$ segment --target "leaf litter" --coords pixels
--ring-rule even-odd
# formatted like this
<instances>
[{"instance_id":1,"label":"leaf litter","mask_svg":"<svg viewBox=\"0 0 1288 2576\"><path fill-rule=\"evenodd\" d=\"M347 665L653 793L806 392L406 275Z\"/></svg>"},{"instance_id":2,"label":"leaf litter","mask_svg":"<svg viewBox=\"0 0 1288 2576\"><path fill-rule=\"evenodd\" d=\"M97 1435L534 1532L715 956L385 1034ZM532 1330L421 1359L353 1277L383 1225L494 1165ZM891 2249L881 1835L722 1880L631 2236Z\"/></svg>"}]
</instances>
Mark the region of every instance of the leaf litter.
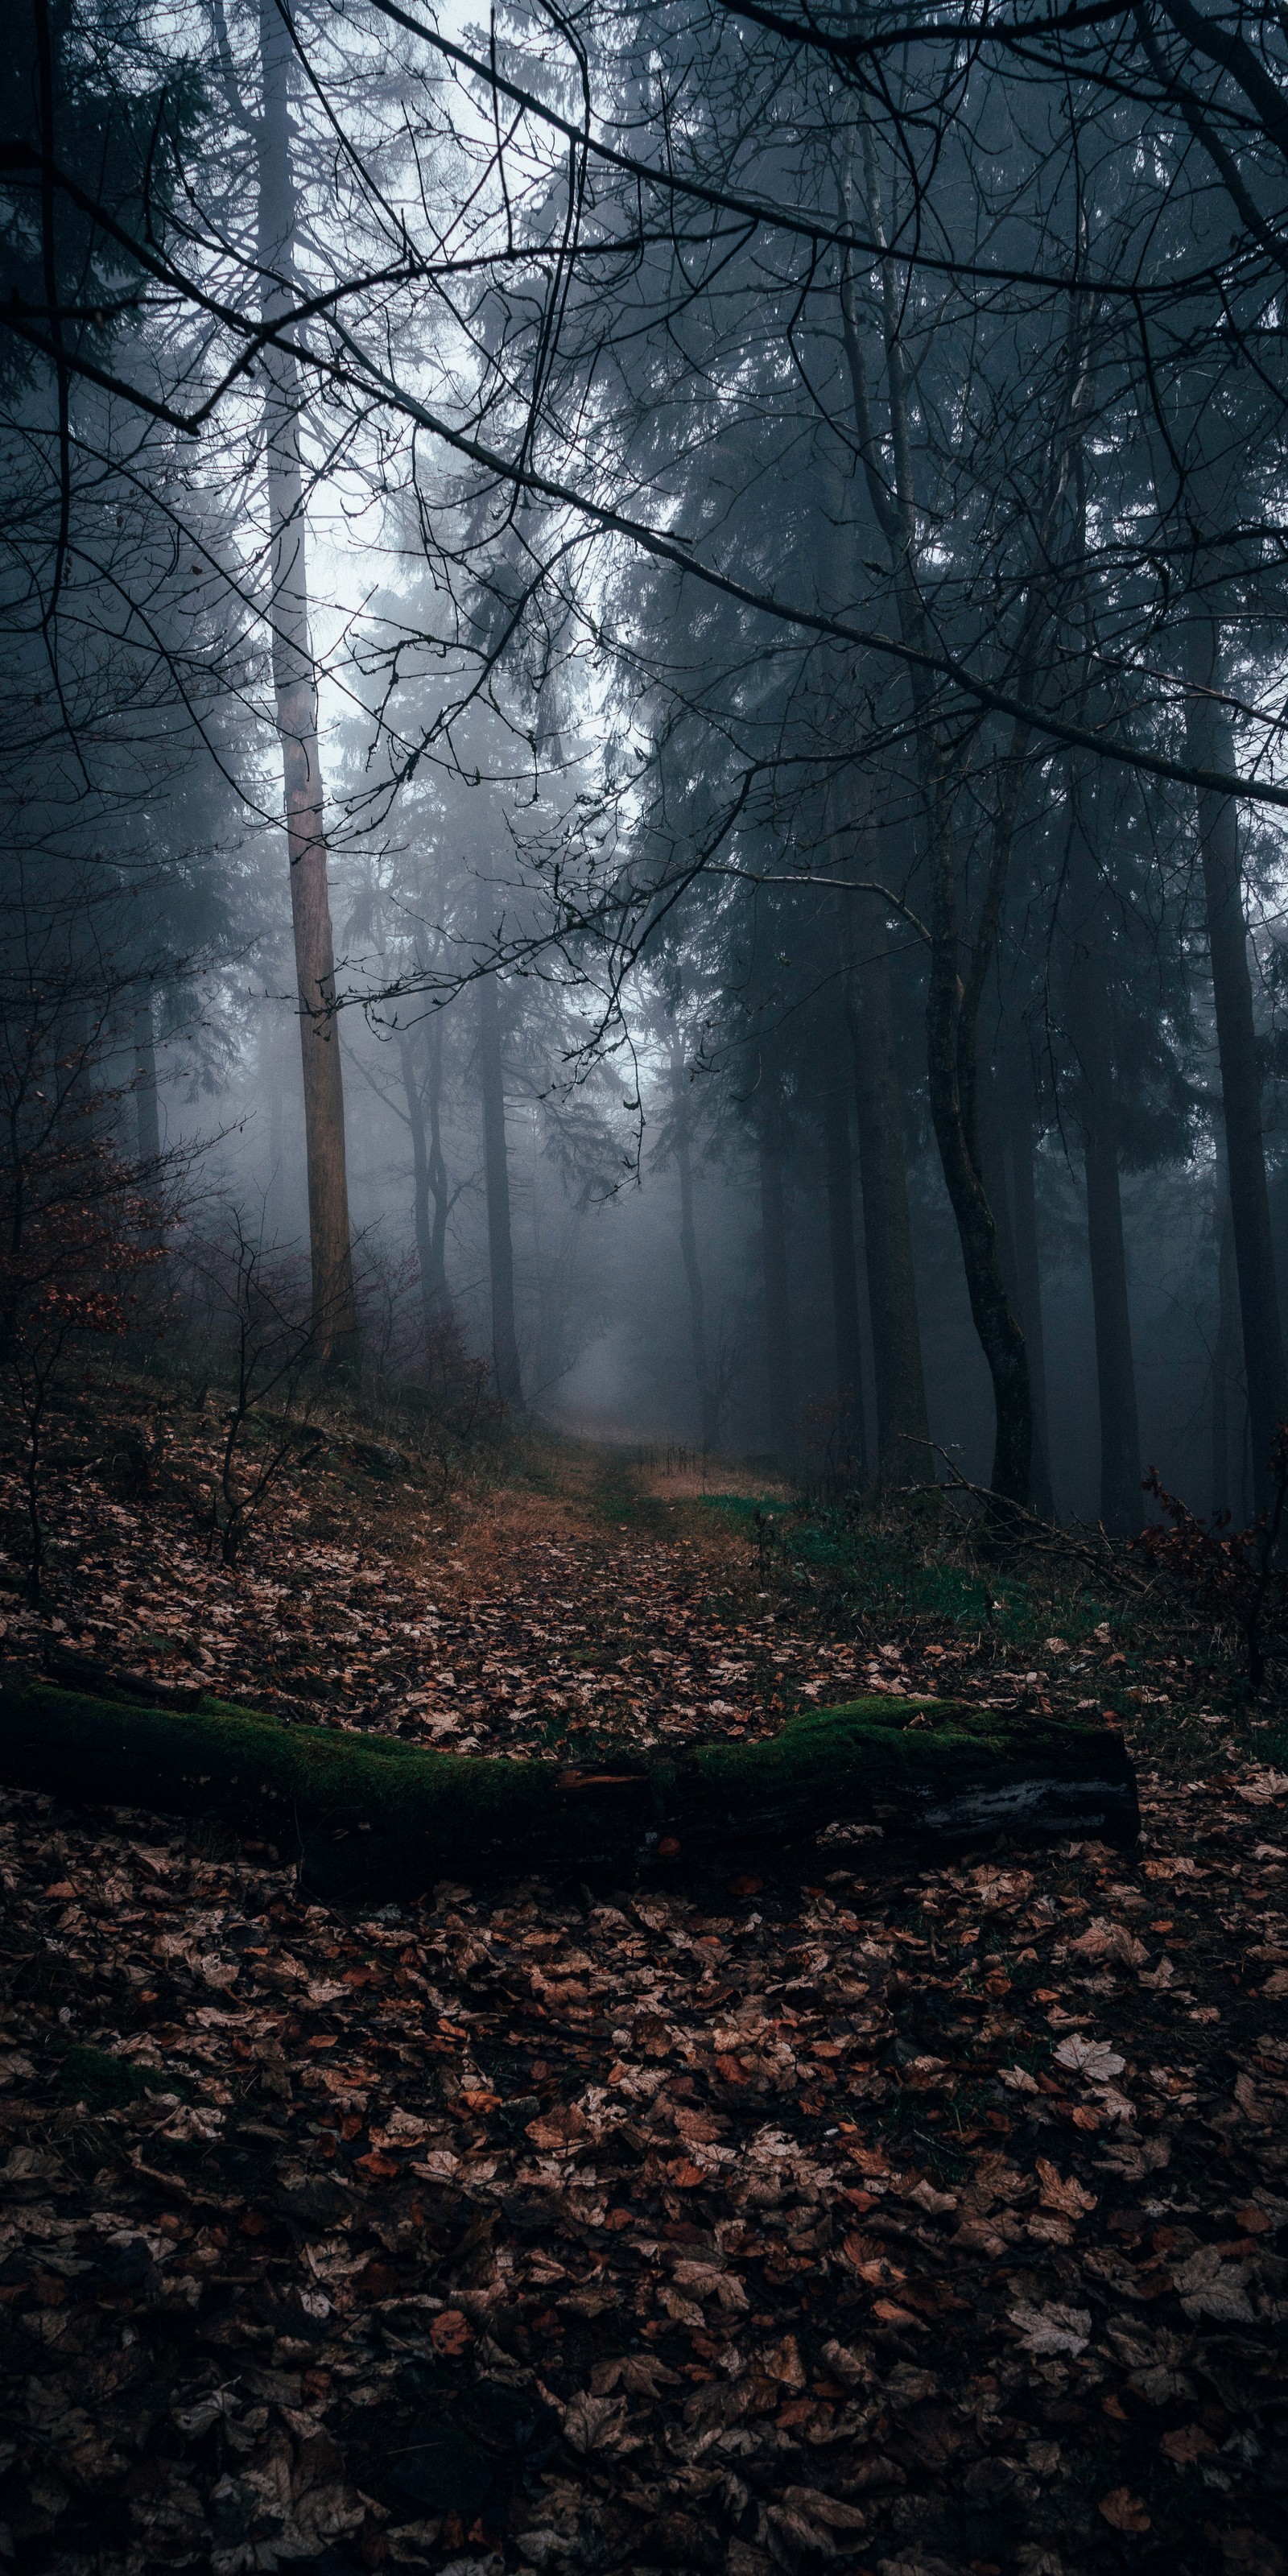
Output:
<instances>
[{"instance_id":1,"label":"leaf litter","mask_svg":"<svg viewBox=\"0 0 1288 2576\"><path fill-rule=\"evenodd\" d=\"M1201 1783L1145 1775L1141 1857L1073 1841L1039 1853L980 1852L912 1875L873 1848L802 1875L757 1867L645 1886L468 1885L440 1884L411 1907L318 1904L275 1850L137 1811L76 1811L18 1792L0 1800L5 2007L0 2039L0 2550L5 2564L77 2576L312 2567L329 2576L389 2566L469 2576L694 2570L701 2576L1076 2576L1084 2567L1288 2572L1288 2257L1288 2052L1274 1980L1288 1960L1285 1776L1246 1757ZM638 1553L602 1544L596 1582L646 1588ZM673 1550L668 1579L682 1598L695 1573Z\"/></svg>"}]
</instances>

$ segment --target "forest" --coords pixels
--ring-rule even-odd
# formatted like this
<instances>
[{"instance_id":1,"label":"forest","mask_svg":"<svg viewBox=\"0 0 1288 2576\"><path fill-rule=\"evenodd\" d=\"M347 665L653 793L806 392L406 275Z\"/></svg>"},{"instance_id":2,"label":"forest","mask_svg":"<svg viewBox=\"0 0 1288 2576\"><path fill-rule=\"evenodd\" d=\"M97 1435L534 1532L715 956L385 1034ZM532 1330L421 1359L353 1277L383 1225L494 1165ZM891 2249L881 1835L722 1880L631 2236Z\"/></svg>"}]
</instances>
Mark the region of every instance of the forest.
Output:
<instances>
[{"instance_id":1,"label":"forest","mask_svg":"<svg viewBox=\"0 0 1288 2576\"><path fill-rule=\"evenodd\" d=\"M0 90L0 2560L18 2576L393 2572L482 2576L1288 2576L1288 1363L1288 667L1288 18L1279 0L625 0L17 0Z\"/></svg>"}]
</instances>

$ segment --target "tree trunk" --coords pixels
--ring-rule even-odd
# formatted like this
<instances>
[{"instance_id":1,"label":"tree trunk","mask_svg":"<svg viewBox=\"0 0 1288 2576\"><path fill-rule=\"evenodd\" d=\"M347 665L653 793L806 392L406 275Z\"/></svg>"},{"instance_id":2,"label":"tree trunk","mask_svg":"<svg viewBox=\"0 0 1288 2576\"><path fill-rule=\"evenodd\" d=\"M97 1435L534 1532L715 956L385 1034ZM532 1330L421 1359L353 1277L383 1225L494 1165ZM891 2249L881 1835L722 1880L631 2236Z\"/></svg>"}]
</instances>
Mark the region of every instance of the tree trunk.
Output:
<instances>
[{"instance_id":1,"label":"tree trunk","mask_svg":"<svg viewBox=\"0 0 1288 2576\"><path fill-rule=\"evenodd\" d=\"M1068 774L1071 812L1067 877L1067 994L1069 1034L1077 1064L1077 1118L1083 1144L1097 1373L1100 1444L1100 1516L1106 1529L1119 1535L1139 1528L1143 1516L1138 1415L1120 1191L1112 959L1101 916L1101 896L1092 841L1080 811L1080 794L1090 792L1072 763Z\"/></svg>"},{"instance_id":2,"label":"tree trunk","mask_svg":"<svg viewBox=\"0 0 1288 2576\"><path fill-rule=\"evenodd\" d=\"M137 1161L145 1177L158 1178L161 1152L153 1011L150 996L142 996L135 1001L133 1035L135 1063L134 1091L135 1097Z\"/></svg>"},{"instance_id":3,"label":"tree trunk","mask_svg":"<svg viewBox=\"0 0 1288 2576\"><path fill-rule=\"evenodd\" d=\"M438 1333L450 1307L445 1264L445 1240L448 1199L446 1172L441 1147L441 1031L436 1017L424 1033L400 1029L397 1042L413 1168L413 1223L420 1281L423 1328L427 1361L433 1366ZM423 1083L416 1061L416 1034L424 1035L427 1059Z\"/></svg>"},{"instance_id":4,"label":"tree trunk","mask_svg":"<svg viewBox=\"0 0 1288 2576\"><path fill-rule=\"evenodd\" d=\"M1032 1411L1024 1335L1009 1303L997 1260L994 1221L980 1173L974 1092L975 1020L983 977L992 959L1029 739L1027 726L1016 720L1001 784L987 889L966 982L962 982L952 795L962 773L939 725L927 672L915 665L909 673L917 770L924 811L925 852L930 878L927 1067L931 1112L948 1194L956 1221L972 1315L992 1380L996 1427L991 1484L999 1497L1027 1506L1031 1489ZM842 338L852 391L856 438L874 518L887 543L902 639L920 653L934 645L918 575L918 519L912 466L912 379L903 338L903 287L890 259L878 262L890 439L879 436L870 396L852 271L847 257L841 279ZM884 245L886 234L876 146L871 126L861 109L867 227L871 240ZM1021 697L1030 687L1040 593L1034 587L1028 595L1017 655ZM850 211L852 171L843 184L844 211Z\"/></svg>"},{"instance_id":5,"label":"tree trunk","mask_svg":"<svg viewBox=\"0 0 1288 2576\"><path fill-rule=\"evenodd\" d=\"M296 361L268 347L263 360L269 388L266 404L266 447L271 556L272 658L277 727L281 747L301 1044L314 1332L318 1358L351 1365L356 1357L357 1329L347 1185L342 1069L335 1001L334 959L317 724L317 688L310 643L299 417L302 397ZM259 127L258 243L266 323L290 307L295 223L288 102L291 41L278 0L259 0L262 106Z\"/></svg>"},{"instance_id":6,"label":"tree trunk","mask_svg":"<svg viewBox=\"0 0 1288 2576\"><path fill-rule=\"evenodd\" d=\"M1223 1169L1219 1167L1214 1212L1218 1257L1218 1323L1212 1363L1211 1446L1211 1507L1214 1512L1234 1509L1237 1482L1231 1468L1231 1438L1236 1424L1242 1425L1247 1405L1238 1375L1238 1312L1235 1249L1228 1190Z\"/></svg>"},{"instance_id":7,"label":"tree trunk","mask_svg":"<svg viewBox=\"0 0 1288 2576\"><path fill-rule=\"evenodd\" d=\"M1033 1508L1044 1518L1054 1518L1054 1509L1039 1248L1034 1177L1035 1141L1029 1064L1013 1055L1007 1060L1003 1120L1010 1185L1017 1309L1026 1340L1033 1411Z\"/></svg>"},{"instance_id":8,"label":"tree trunk","mask_svg":"<svg viewBox=\"0 0 1288 2576\"><path fill-rule=\"evenodd\" d=\"M982 1182L996 1225L997 1259L1009 1303L1024 1335L1033 1419L1031 1506L1042 1518L1054 1517L1049 1460L1040 1282L1033 1172L1033 1125L1031 1108L1025 1096L1029 1083L1029 1066L1015 1050L1007 1050L999 1061L989 1062L977 1075L976 1104Z\"/></svg>"},{"instance_id":9,"label":"tree trunk","mask_svg":"<svg viewBox=\"0 0 1288 2576\"><path fill-rule=\"evenodd\" d=\"M679 1055L673 1051L671 1059L675 1155L680 1197L680 1245L688 1292L690 1333L694 1378L700 1400L702 1456L711 1456L719 1443L720 1403L711 1372L706 1330L704 1287L696 1242L691 1141L684 1088L684 1068Z\"/></svg>"},{"instance_id":10,"label":"tree trunk","mask_svg":"<svg viewBox=\"0 0 1288 2576\"><path fill-rule=\"evenodd\" d=\"M867 1482L866 1432L863 1397L859 1306L847 1089L841 1084L833 1051L830 1074L824 1069L822 1096L836 1365L838 1462L847 1482Z\"/></svg>"},{"instance_id":11,"label":"tree trunk","mask_svg":"<svg viewBox=\"0 0 1288 2576\"><path fill-rule=\"evenodd\" d=\"M499 1009L496 975L489 972L479 978L479 1045L495 1379L500 1403L514 1410L522 1409L523 1395L515 1319L512 1232Z\"/></svg>"},{"instance_id":12,"label":"tree trunk","mask_svg":"<svg viewBox=\"0 0 1288 2576\"><path fill-rule=\"evenodd\" d=\"M1111 1118L1100 1115L1088 1125L1085 1136L1088 1242L1094 1312L1101 1445L1100 1514L1106 1530L1129 1535L1142 1523L1140 1445L1116 1136Z\"/></svg>"},{"instance_id":13,"label":"tree trunk","mask_svg":"<svg viewBox=\"0 0 1288 2576\"><path fill-rule=\"evenodd\" d=\"M793 1384L780 1102L776 1080L768 1075L758 1128L758 1158L762 1227L761 1232L766 1338L766 1362L771 1444L783 1472L794 1473L796 1462L796 1429Z\"/></svg>"},{"instance_id":14,"label":"tree trunk","mask_svg":"<svg viewBox=\"0 0 1288 2576\"><path fill-rule=\"evenodd\" d=\"M930 1469L929 1438L905 1164L902 1109L896 1062L887 929L879 899L858 895L847 899L857 958L846 981L846 1012L852 1047L867 1281L876 1391L877 1482L884 1488L925 1479Z\"/></svg>"},{"instance_id":15,"label":"tree trunk","mask_svg":"<svg viewBox=\"0 0 1288 2576\"><path fill-rule=\"evenodd\" d=\"M1235 804L1212 791L1197 791L1197 813L1221 1080L1229 1188L1251 1431L1254 1490L1258 1506L1267 1499L1268 1464L1276 1428L1288 1418L1288 1382L1274 1262L1264 1152L1261 1092ZM1187 658L1192 686L1188 730L1194 764L1229 769L1235 764L1229 713L1208 692L1221 688L1221 634L1216 619L1197 610L1187 619Z\"/></svg>"}]
</instances>

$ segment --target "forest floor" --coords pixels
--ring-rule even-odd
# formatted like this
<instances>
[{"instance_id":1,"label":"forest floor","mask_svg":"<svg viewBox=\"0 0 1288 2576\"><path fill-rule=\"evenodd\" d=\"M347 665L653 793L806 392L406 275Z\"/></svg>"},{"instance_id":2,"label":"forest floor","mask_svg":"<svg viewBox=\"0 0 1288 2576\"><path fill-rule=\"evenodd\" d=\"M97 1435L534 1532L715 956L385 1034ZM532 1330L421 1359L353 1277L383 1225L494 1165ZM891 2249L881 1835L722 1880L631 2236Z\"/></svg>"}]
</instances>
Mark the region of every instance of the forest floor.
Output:
<instances>
[{"instance_id":1,"label":"forest floor","mask_svg":"<svg viewBox=\"0 0 1288 2576\"><path fill-rule=\"evenodd\" d=\"M467 2576L697 2570L701 2576L1062 2576L1117 2568L1285 2576L1288 2569L1288 2036L1288 1780L1281 1723L1118 1605L895 1568L864 1612L781 1542L786 1500L730 1475L720 1501L598 1451L536 1447L514 1477L443 1504L405 1459L338 1436L306 1496L286 1500L231 1574L209 1562L176 1461L149 1500L124 1499L110 1439L71 1423L50 1485L51 1585L38 1617L10 1598L8 1666L35 1664L50 1633L130 1669L204 1678L224 1696L501 1755L596 1739L769 1731L794 1709L882 1688L1117 1713L1135 1737L1145 1829L1138 1854L1086 1842L966 1853L933 1866L753 1864L642 1887L546 1883L438 1885L413 1907L313 1903L286 1853L171 1819L0 1792L4 2025L0 2040L0 2513L10 2565L74 2576L309 2566L329 2576L389 2565Z\"/></svg>"}]
</instances>

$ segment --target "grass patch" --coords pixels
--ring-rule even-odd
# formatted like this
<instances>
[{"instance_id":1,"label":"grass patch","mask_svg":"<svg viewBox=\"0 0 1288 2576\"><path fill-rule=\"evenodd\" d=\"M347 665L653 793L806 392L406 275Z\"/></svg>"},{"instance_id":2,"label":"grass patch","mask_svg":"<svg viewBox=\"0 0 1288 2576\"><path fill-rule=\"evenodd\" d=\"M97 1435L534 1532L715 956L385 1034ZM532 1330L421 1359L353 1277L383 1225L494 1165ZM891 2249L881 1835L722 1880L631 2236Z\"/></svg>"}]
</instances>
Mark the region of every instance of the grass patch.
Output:
<instances>
[{"instance_id":1,"label":"grass patch","mask_svg":"<svg viewBox=\"0 0 1288 2576\"><path fill-rule=\"evenodd\" d=\"M791 1588L816 1590L833 1616L841 1614L874 1636L889 1631L993 1639L1007 1651L1036 1651L1046 1636L1056 1631L1073 1647L1105 1623L1115 1632L1131 1624L1123 1605L1066 1574L1060 1580L1044 1569L1029 1575L980 1562L970 1533L944 1512L912 1511L895 1520L838 1505L786 1505L772 1498L713 1494L702 1503L757 1550L763 1568Z\"/></svg>"},{"instance_id":2,"label":"grass patch","mask_svg":"<svg viewBox=\"0 0 1288 2576\"><path fill-rule=\"evenodd\" d=\"M160 2087L156 2069L146 2074L120 2058L87 2045L74 2044L60 2058L57 2077L58 2088L70 2101L83 2102L91 2114L123 2107L145 2097L149 2090Z\"/></svg>"}]
</instances>

